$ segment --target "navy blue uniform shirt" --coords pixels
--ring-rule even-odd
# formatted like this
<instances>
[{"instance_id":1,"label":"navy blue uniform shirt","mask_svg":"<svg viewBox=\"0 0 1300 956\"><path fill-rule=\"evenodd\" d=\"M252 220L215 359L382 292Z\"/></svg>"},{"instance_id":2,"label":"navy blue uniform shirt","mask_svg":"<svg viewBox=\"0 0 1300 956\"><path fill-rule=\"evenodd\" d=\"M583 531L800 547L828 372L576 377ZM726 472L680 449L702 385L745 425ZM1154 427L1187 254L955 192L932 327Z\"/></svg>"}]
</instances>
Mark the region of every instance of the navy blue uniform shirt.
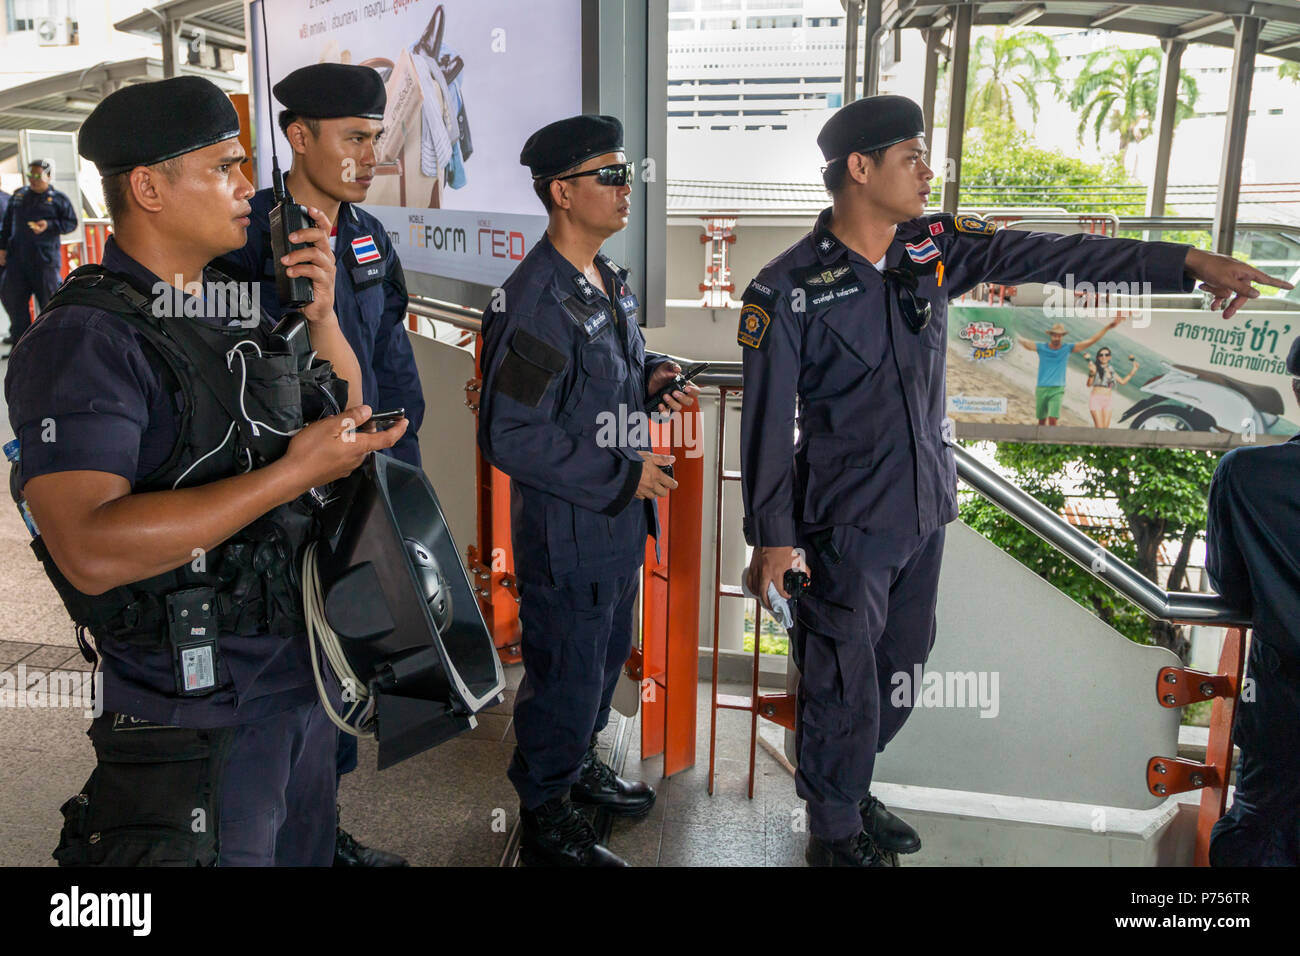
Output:
<instances>
[{"instance_id":1,"label":"navy blue uniform shirt","mask_svg":"<svg viewBox=\"0 0 1300 956\"><path fill-rule=\"evenodd\" d=\"M424 416L425 402L406 326L408 295L401 262L381 222L364 210L350 203L341 203L333 239L336 257L335 310L342 333L355 352L362 371L362 400L376 412L404 407L409 424L406 432L390 452L396 457L417 467L421 464L417 435ZM271 188L258 191L250 201L252 208L246 246L221 258L217 266L237 279L261 281L260 305L276 321L282 313L276 292L273 256L269 231L269 214L275 202Z\"/></svg>"},{"instance_id":2,"label":"navy blue uniform shirt","mask_svg":"<svg viewBox=\"0 0 1300 956\"><path fill-rule=\"evenodd\" d=\"M516 576L522 581L557 585L583 577L613 577L643 562L647 532L657 535L657 511L652 500L634 500L643 462L637 449L649 450L649 430L634 427L646 401L645 384L667 357L648 352L637 319L640 304L626 283L627 272L602 255L595 260L612 301L557 251L545 234L503 284L504 309L484 312L478 441L485 458L511 478L511 521Z\"/></svg>"},{"instance_id":3,"label":"navy blue uniform shirt","mask_svg":"<svg viewBox=\"0 0 1300 956\"><path fill-rule=\"evenodd\" d=\"M1300 661L1300 485L1300 434L1281 444L1237 448L1224 455L1215 471L1208 498L1206 567L1216 591L1251 615L1255 636L1293 662Z\"/></svg>"},{"instance_id":4,"label":"navy blue uniform shirt","mask_svg":"<svg viewBox=\"0 0 1300 956\"><path fill-rule=\"evenodd\" d=\"M944 437L947 303L982 282L1015 283L1061 281L1070 272L1080 281L1150 282L1154 292L1190 291L1194 284L1183 268L1187 245L999 230L973 216L929 215L900 224L886 255L885 270L902 265L920 273L915 296L929 300L933 315L922 331L913 332L902 311L903 293L867 260L847 248L829 231L829 207L809 234L765 266L744 293L738 338L743 348L744 397L741 436L742 487L746 540L754 546L794 546L796 521L813 528L848 524L874 535L908 536L925 535L957 517L955 461Z\"/></svg>"},{"instance_id":5,"label":"navy blue uniform shirt","mask_svg":"<svg viewBox=\"0 0 1300 956\"><path fill-rule=\"evenodd\" d=\"M73 205L65 194L50 185L42 194L24 185L13 193L0 221L0 249L8 252L7 265L21 264L59 264L60 235L74 230L77 225L77 217ZM39 236L28 227L28 222L44 220L49 224Z\"/></svg>"},{"instance_id":6,"label":"navy blue uniform shirt","mask_svg":"<svg viewBox=\"0 0 1300 956\"><path fill-rule=\"evenodd\" d=\"M12 430L21 442L20 485L39 475L83 469L120 475L133 484L164 463L178 435L178 396L168 394L142 348L143 337L122 319L97 309L67 305L50 310L15 345L4 382ZM101 641L105 709L175 726L206 727L242 723L282 711L317 696L305 634L288 638L263 636L241 637L220 634L219 689L205 697L177 699L170 651ZM120 249L111 237L104 248L103 267L124 276L138 291L151 296L168 286Z\"/></svg>"}]
</instances>

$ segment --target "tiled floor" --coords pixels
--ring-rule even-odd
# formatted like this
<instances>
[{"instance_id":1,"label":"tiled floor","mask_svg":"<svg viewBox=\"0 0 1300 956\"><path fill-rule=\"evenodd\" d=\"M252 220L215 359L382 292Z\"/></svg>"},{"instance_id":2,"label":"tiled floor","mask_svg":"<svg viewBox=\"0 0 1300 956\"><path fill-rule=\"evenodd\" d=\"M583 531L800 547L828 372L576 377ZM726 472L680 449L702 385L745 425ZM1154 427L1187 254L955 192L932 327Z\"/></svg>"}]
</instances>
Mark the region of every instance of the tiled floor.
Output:
<instances>
[{"instance_id":1,"label":"tiled floor","mask_svg":"<svg viewBox=\"0 0 1300 956\"><path fill-rule=\"evenodd\" d=\"M404 854L415 865L499 865L518 813L516 796L504 773L514 745L511 711L521 668L507 668L509 684L505 702L482 714L476 730L382 772L376 772L374 742L362 741L359 768L344 778L339 792L344 824L360 841ZM640 759L640 718L630 721L625 776L649 780L659 792L655 807L645 819L615 820L608 845L634 865L776 865L801 863L800 808L789 773L761 747L757 753L754 799L746 797L748 717L737 713L720 713L718 779L713 797L706 790L709 716L707 683L700 686L696 767L662 780L662 758ZM94 764L84 733L90 721L77 709L0 708L0 865L53 865L49 855L58 839L59 805L80 788ZM85 671L88 667L74 647L0 640L0 671L31 680L51 669ZM600 740L607 758L615 741L613 722ZM743 687L723 687L725 692L745 692Z\"/></svg>"}]
</instances>

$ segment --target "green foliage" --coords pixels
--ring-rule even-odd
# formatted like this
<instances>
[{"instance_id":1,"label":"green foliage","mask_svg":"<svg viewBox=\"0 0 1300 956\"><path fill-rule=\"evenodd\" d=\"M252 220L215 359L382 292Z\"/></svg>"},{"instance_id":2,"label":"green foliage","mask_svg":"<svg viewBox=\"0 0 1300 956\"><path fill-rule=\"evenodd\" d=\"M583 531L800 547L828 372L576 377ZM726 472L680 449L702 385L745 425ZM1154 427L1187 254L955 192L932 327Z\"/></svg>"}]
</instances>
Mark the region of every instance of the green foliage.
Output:
<instances>
[{"instance_id":1,"label":"green foliage","mask_svg":"<svg viewBox=\"0 0 1300 956\"><path fill-rule=\"evenodd\" d=\"M1038 87L1049 84L1054 92L1060 92L1059 66L1060 58L1053 40L1045 34L1032 31L1008 31L1000 26L991 33L981 33L973 43L968 69L968 96L966 121L968 127L980 126L987 122L1015 122L1012 89L1018 90L1027 102L1031 111L1032 121L1036 125L1040 109Z\"/></svg>"},{"instance_id":2,"label":"green foliage","mask_svg":"<svg viewBox=\"0 0 1300 956\"><path fill-rule=\"evenodd\" d=\"M1013 481L1058 514L1065 506L1067 480L1083 497L1112 499L1125 519L1125 527L1081 529L1103 547L1155 581L1158 547L1166 540L1178 541L1204 528L1206 495L1219 455L1210 452L1174 449L1022 444L1000 443L995 460L1014 473ZM1170 645L1177 637L1168 626L1150 620L1133 605L994 506L970 492L962 497L961 519L1046 580L1136 642ZM1186 587L1182 580L1170 580L1169 586L1176 590Z\"/></svg>"},{"instance_id":3,"label":"green foliage","mask_svg":"<svg viewBox=\"0 0 1300 956\"><path fill-rule=\"evenodd\" d=\"M1119 189L1109 192L1094 187L1130 187L1143 185L1125 170L1117 156L1098 162L1091 162L1034 144L1028 135L1011 124L987 119L983 126L971 131L964 144L961 176L964 200L968 205L978 202L982 190L995 190L1007 187L1022 187L999 194L999 203L1022 206L1060 206L1081 212L1102 211L1121 216L1141 216L1145 214L1145 198L1137 199L1131 191ZM1211 248L1212 238L1208 230L1175 230L1162 232L1158 239L1170 242L1185 243L1206 250ZM1120 232L1126 238L1146 238L1141 232Z\"/></svg>"},{"instance_id":4,"label":"green foliage","mask_svg":"<svg viewBox=\"0 0 1300 956\"><path fill-rule=\"evenodd\" d=\"M966 204L979 204L982 196L995 195L998 205L1063 207L1084 212L1110 212L1122 216L1142 215L1146 209L1141 194L1126 188L1141 185L1127 173L1117 158L1094 162L1035 145L1027 134L1010 123L987 120L982 127L971 130L964 143L961 176L963 199ZM1096 187L1118 187L1110 191Z\"/></svg>"},{"instance_id":5,"label":"green foliage","mask_svg":"<svg viewBox=\"0 0 1300 956\"><path fill-rule=\"evenodd\" d=\"M1100 145L1102 133L1107 129L1119 135L1121 153L1126 154L1129 146L1145 139L1153 133L1158 108L1162 54L1159 46L1140 49L1102 49L1090 54L1069 95L1069 106L1080 113L1077 135L1081 145L1090 124L1095 142ZM1179 91L1174 120L1175 124L1193 115L1198 92L1194 78L1185 71L1180 74Z\"/></svg>"},{"instance_id":6,"label":"green foliage","mask_svg":"<svg viewBox=\"0 0 1300 956\"><path fill-rule=\"evenodd\" d=\"M1082 187L1130 185L1136 184L1116 159L1094 163L1035 145L1027 134L1006 122L987 122L984 126L972 131L964 143L961 174L963 188L979 187L1032 186L1044 187L1044 193L1036 198L1031 190L1016 193L1028 197L1018 204L1025 205L1060 204L1062 197L1081 203L1093 201L1095 193L1087 190L1061 192L1061 187L1077 186Z\"/></svg>"},{"instance_id":7,"label":"green foliage","mask_svg":"<svg viewBox=\"0 0 1300 956\"><path fill-rule=\"evenodd\" d=\"M775 620L771 615L764 612L762 631L760 635L760 652L785 656L788 652L789 642L787 632ZM746 602L745 627L742 646L745 651L752 652L754 636L754 615L752 602Z\"/></svg>"},{"instance_id":8,"label":"green foliage","mask_svg":"<svg viewBox=\"0 0 1300 956\"><path fill-rule=\"evenodd\" d=\"M1278 75L1279 79L1288 79L1294 82L1300 83L1300 62L1288 60L1281 62L1278 68Z\"/></svg>"}]
</instances>

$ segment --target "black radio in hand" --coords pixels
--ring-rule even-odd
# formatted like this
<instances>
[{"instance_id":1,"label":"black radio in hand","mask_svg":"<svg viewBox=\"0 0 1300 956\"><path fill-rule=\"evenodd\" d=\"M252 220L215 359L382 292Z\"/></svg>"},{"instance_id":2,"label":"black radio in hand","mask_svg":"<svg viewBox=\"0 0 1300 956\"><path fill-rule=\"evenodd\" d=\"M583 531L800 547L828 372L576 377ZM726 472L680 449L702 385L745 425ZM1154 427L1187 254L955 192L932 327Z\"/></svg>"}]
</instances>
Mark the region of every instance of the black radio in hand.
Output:
<instances>
[{"instance_id":1,"label":"black radio in hand","mask_svg":"<svg viewBox=\"0 0 1300 956\"><path fill-rule=\"evenodd\" d=\"M283 175L278 165L274 132L275 124L270 97L271 76L269 62L265 7L264 2L261 9L264 61L267 89L268 116L271 121L272 186L275 203L269 214L270 235L276 281L276 294L283 315L272 333L286 351L294 350L296 337L307 328L307 319L299 310L314 301L314 294L309 277L288 275L282 259L291 252L309 247L310 243L290 241L290 234L316 226L305 209L294 201L285 184Z\"/></svg>"},{"instance_id":2,"label":"black radio in hand","mask_svg":"<svg viewBox=\"0 0 1300 956\"><path fill-rule=\"evenodd\" d=\"M305 208L295 202L285 186L277 162L273 171L273 189L276 202L269 214L271 244L274 257L277 299L284 310L295 310L314 301L314 294L309 277L300 275L289 276L282 258L294 251L308 247L311 243L293 242L288 237L293 233L316 226L314 222L307 214Z\"/></svg>"},{"instance_id":3,"label":"black radio in hand","mask_svg":"<svg viewBox=\"0 0 1300 956\"><path fill-rule=\"evenodd\" d=\"M703 362L692 366L684 372L679 372L668 386L658 391L646 404L645 409L646 413L655 413L661 404L666 404L666 398L675 392L680 391L684 392L688 384L697 376L712 365L708 362Z\"/></svg>"}]
</instances>

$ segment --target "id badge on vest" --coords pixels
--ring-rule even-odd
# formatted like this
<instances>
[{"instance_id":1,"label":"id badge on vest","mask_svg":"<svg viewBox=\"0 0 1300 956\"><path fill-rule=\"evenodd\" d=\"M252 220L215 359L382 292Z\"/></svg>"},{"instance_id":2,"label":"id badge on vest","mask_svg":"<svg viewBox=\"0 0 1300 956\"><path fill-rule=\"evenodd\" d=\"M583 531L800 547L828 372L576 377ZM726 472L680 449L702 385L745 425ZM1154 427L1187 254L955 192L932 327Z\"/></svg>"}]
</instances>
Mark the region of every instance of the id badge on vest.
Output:
<instances>
[{"instance_id":1,"label":"id badge on vest","mask_svg":"<svg viewBox=\"0 0 1300 956\"><path fill-rule=\"evenodd\" d=\"M183 697L195 697L207 695L216 690L219 660L217 638L216 597L215 590L209 587L198 587L171 593L166 597L166 604L169 641L172 653L177 695Z\"/></svg>"}]
</instances>

